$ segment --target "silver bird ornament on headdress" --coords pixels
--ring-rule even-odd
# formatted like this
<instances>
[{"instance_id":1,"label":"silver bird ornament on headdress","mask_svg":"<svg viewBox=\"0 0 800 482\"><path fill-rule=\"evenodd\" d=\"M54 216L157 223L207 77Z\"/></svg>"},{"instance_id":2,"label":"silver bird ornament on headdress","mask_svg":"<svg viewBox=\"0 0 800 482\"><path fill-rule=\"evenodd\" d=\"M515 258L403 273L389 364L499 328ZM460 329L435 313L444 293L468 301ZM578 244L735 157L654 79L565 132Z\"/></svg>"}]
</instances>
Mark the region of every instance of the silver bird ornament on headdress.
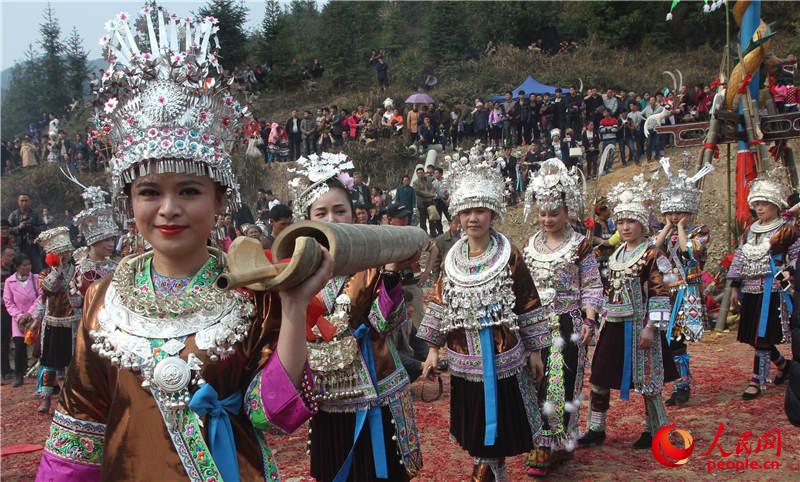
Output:
<instances>
[{"instance_id":1,"label":"silver bird ornament on headdress","mask_svg":"<svg viewBox=\"0 0 800 482\"><path fill-rule=\"evenodd\" d=\"M685 168L681 169L674 173L672 172L670 164L670 159L666 157L662 157L659 161L663 170L666 175L667 183L660 191L659 195L660 201L660 212L663 214L674 212L684 212L695 214L698 212L702 191L697 185L698 181L713 171L714 169L712 165L707 163L693 175L689 176ZM684 153L684 165L687 165L686 159L689 153Z\"/></svg>"}]
</instances>

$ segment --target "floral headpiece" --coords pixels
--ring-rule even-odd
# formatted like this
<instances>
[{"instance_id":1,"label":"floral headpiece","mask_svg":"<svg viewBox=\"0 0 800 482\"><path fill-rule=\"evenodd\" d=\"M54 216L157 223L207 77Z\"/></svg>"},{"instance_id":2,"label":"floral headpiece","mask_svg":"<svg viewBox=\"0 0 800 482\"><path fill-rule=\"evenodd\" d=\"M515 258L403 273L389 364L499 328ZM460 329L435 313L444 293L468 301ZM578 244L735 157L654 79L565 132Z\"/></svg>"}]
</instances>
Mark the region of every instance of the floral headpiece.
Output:
<instances>
[{"instance_id":1,"label":"floral headpiece","mask_svg":"<svg viewBox=\"0 0 800 482\"><path fill-rule=\"evenodd\" d=\"M290 190L294 193L293 212L295 220L304 219L309 207L321 196L330 189L326 182L336 177L349 191L353 185L352 177L344 170L355 168L353 163L345 154L324 152L319 156L313 153L308 157L302 157L297 160L299 168L290 168L289 172L297 174L289 183Z\"/></svg>"}]
</instances>

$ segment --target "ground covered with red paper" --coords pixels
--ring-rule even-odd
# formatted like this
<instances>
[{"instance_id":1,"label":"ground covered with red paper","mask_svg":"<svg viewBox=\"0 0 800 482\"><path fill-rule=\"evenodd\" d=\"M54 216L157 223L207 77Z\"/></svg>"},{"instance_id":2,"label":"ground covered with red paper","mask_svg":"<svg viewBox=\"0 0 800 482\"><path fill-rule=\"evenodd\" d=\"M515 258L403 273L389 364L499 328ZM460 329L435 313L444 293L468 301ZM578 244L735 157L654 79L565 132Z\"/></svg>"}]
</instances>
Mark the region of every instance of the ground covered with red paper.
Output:
<instances>
[{"instance_id":1,"label":"ground covered with red paper","mask_svg":"<svg viewBox=\"0 0 800 482\"><path fill-rule=\"evenodd\" d=\"M634 394L628 402L619 401L618 392L612 392L612 406L608 416L608 437L603 447L577 450L572 461L554 471L550 480L697 480L800 480L800 430L787 423L783 410L784 387L769 386L764 396L754 401L742 402L741 395L752 370L752 349L735 342L735 334L707 333L704 343L690 346L695 383L690 403L684 407L668 409L671 422L690 433L694 440L694 449L687 464L677 468L666 468L656 461L650 450L638 451L629 448L643 430L641 398ZM447 378L445 374L445 395L438 401L430 404L419 401L420 383L413 386L424 453L425 466L418 480L457 481L470 479L471 460L448 436L448 417L449 405ZM2 447L25 443L43 444L48 432L49 418L36 412L37 402L32 395L34 383L28 379L22 388L2 387ZM285 480L308 480L308 462L305 452L306 432L303 428L293 435L273 437L271 441ZM2 481L33 481L41 452L3 456ZM769 470L743 469L708 472L709 463L750 465L776 461L780 467ZM525 480L524 456L517 456L508 461L511 481ZM780 450L758 448L759 438L772 430L780 433ZM706 456L721 423L724 429L710 455ZM581 409L583 427L588 409L585 403ZM724 457L719 448L730 454ZM786 355L789 347L783 345Z\"/></svg>"}]
</instances>

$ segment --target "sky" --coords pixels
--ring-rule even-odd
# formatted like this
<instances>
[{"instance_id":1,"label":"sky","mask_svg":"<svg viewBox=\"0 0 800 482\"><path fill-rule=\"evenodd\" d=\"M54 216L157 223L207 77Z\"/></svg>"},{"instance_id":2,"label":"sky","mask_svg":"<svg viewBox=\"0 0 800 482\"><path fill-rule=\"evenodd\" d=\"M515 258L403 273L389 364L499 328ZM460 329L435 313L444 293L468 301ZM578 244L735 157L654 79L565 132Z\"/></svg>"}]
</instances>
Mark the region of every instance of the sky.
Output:
<instances>
[{"instance_id":1,"label":"sky","mask_svg":"<svg viewBox=\"0 0 800 482\"><path fill-rule=\"evenodd\" d=\"M144 5L144 1L104 0L73 1L65 0L51 0L64 37L70 33L73 27L77 27L79 34L83 39L90 60L101 57L98 40L104 33L103 24L120 12L127 12L132 16L137 16ZM24 60L24 54L30 44L38 48L39 32L39 25L42 21L42 15L47 5L47 1L20 1L0 0L0 13L2 29L2 54L0 58L0 69L5 69L18 61ZM161 0L159 4L182 17L196 11L207 2L203 0ZM255 29L260 25L264 11L264 0L245 0L245 4L249 7L246 29Z\"/></svg>"}]
</instances>

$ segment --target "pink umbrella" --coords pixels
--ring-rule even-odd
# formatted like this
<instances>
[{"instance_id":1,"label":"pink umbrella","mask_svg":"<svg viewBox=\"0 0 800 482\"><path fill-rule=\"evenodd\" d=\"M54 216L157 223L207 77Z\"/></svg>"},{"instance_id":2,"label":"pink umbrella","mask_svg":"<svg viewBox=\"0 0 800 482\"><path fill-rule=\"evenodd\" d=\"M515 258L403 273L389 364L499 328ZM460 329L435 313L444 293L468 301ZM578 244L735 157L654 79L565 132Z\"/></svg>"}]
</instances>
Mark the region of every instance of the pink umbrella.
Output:
<instances>
[{"instance_id":1,"label":"pink umbrella","mask_svg":"<svg viewBox=\"0 0 800 482\"><path fill-rule=\"evenodd\" d=\"M435 103L434 99L433 99L428 95L424 93L414 93L405 100L405 104L430 104Z\"/></svg>"}]
</instances>

